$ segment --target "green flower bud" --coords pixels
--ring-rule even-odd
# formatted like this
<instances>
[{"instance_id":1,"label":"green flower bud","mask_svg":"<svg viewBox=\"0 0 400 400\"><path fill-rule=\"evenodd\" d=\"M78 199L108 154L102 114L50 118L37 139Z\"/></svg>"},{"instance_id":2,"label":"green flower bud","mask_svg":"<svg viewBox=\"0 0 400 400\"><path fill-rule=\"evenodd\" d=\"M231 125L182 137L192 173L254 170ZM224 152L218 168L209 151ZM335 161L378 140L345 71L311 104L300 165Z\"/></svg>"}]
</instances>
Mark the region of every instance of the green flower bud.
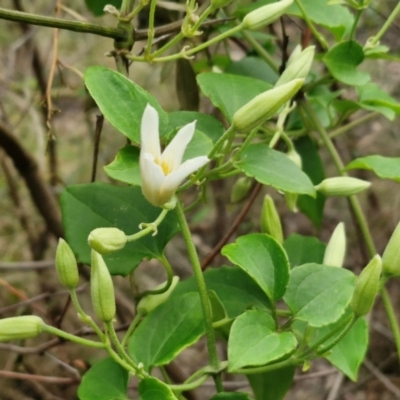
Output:
<instances>
[{"instance_id":1,"label":"green flower bud","mask_svg":"<svg viewBox=\"0 0 400 400\"><path fill-rule=\"evenodd\" d=\"M287 157L292 161L301 169L302 169L302 160L300 155L293 149L290 149L286 154Z\"/></svg>"},{"instance_id":2,"label":"green flower bud","mask_svg":"<svg viewBox=\"0 0 400 400\"><path fill-rule=\"evenodd\" d=\"M292 81L275 88L269 90L257 96L238 110L233 117L233 125L236 130L246 132L250 131L273 116L281 107L295 95L304 83L304 79L296 79Z\"/></svg>"},{"instance_id":3,"label":"green flower bud","mask_svg":"<svg viewBox=\"0 0 400 400\"><path fill-rule=\"evenodd\" d=\"M28 315L30 316L23 316L0 319L0 342L4 342L13 340L18 339L24 339L32 337L35 337L41 333L42 329L45 324L41 318L37 316Z\"/></svg>"},{"instance_id":4,"label":"green flower bud","mask_svg":"<svg viewBox=\"0 0 400 400\"><path fill-rule=\"evenodd\" d=\"M55 264L59 279L61 283L69 289L73 289L78 285L79 281L79 274L76 259L71 249L67 243L64 239L60 238L59 241L56 252L56 259Z\"/></svg>"},{"instance_id":5,"label":"green flower bud","mask_svg":"<svg viewBox=\"0 0 400 400\"><path fill-rule=\"evenodd\" d=\"M400 275L400 221L394 231L384 251L382 258L383 270L385 275L390 276L396 276Z\"/></svg>"},{"instance_id":6,"label":"green flower bud","mask_svg":"<svg viewBox=\"0 0 400 400\"><path fill-rule=\"evenodd\" d=\"M329 266L342 267L346 251L346 243L345 226L343 222L340 222L336 227L332 234L325 251L323 262L323 264Z\"/></svg>"},{"instance_id":7,"label":"green flower bud","mask_svg":"<svg viewBox=\"0 0 400 400\"><path fill-rule=\"evenodd\" d=\"M327 196L350 196L358 193L367 189L372 183L356 178L350 177L335 177L333 178L329 178L324 180L319 184L315 186L316 190Z\"/></svg>"},{"instance_id":8,"label":"green flower bud","mask_svg":"<svg viewBox=\"0 0 400 400\"><path fill-rule=\"evenodd\" d=\"M241 26L245 29L250 29L255 30L270 24L279 18L284 14L286 10L293 2L293 0L283 0L278 2L277 2L263 6L252 11L244 17Z\"/></svg>"},{"instance_id":9,"label":"green flower bud","mask_svg":"<svg viewBox=\"0 0 400 400\"><path fill-rule=\"evenodd\" d=\"M287 67L282 74L275 85L277 87L290 81L294 79L302 78L306 78L309 72L314 56L315 46L310 46L305 49L299 53L295 50L292 54L288 61Z\"/></svg>"},{"instance_id":10,"label":"green flower bud","mask_svg":"<svg viewBox=\"0 0 400 400\"><path fill-rule=\"evenodd\" d=\"M126 236L124 232L117 228L109 227L111 228L98 228L91 231L88 237L88 243L90 247L96 251L101 254L107 254L121 249L125 246L126 242Z\"/></svg>"},{"instance_id":11,"label":"green flower bud","mask_svg":"<svg viewBox=\"0 0 400 400\"><path fill-rule=\"evenodd\" d=\"M90 282L91 286L91 297L94 311L97 317L102 321L106 323L112 321L116 312L116 308L114 292L114 288L111 276L102 256L102 255L93 250L91 252L91 278Z\"/></svg>"},{"instance_id":12,"label":"green flower bud","mask_svg":"<svg viewBox=\"0 0 400 400\"><path fill-rule=\"evenodd\" d=\"M232 188L230 199L231 203L235 203L239 202L245 198L249 191L252 185L252 179L246 176L244 177L240 177L235 183Z\"/></svg>"},{"instance_id":13,"label":"green flower bud","mask_svg":"<svg viewBox=\"0 0 400 400\"><path fill-rule=\"evenodd\" d=\"M170 287L165 292L158 294L148 295L141 299L137 307L138 311L145 315L149 313L167 300L175 288L179 280L179 276L174 276L171 283ZM164 282L156 287L155 291L164 287L166 283Z\"/></svg>"},{"instance_id":14,"label":"green flower bud","mask_svg":"<svg viewBox=\"0 0 400 400\"><path fill-rule=\"evenodd\" d=\"M282 227L279 215L277 211L273 200L271 196L266 195L264 199L261 215L261 232L266 233L273 237L275 240L281 244L283 244L283 234Z\"/></svg>"},{"instance_id":15,"label":"green flower bud","mask_svg":"<svg viewBox=\"0 0 400 400\"><path fill-rule=\"evenodd\" d=\"M366 267L362 271L357 279L352 299L350 305L356 316L362 316L368 314L373 305L380 286L380 277L382 269L382 261L380 255L375 255Z\"/></svg>"},{"instance_id":16,"label":"green flower bud","mask_svg":"<svg viewBox=\"0 0 400 400\"><path fill-rule=\"evenodd\" d=\"M298 198L298 194L294 193L285 192L284 194L286 203L290 211L296 213L298 212L297 203Z\"/></svg>"}]
</instances>

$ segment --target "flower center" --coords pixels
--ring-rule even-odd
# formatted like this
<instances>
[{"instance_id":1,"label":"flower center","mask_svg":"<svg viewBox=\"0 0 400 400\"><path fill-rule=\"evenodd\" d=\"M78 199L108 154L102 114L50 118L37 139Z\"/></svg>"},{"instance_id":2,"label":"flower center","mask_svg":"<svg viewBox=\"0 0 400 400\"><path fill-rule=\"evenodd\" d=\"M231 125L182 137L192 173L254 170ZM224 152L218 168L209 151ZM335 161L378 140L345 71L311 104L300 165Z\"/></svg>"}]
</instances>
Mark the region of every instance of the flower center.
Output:
<instances>
[{"instance_id":1,"label":"flower center","mask_svg":"<svg viewBox=\"0 0 400 400\"><path fill-rule=\"evenodd\" d=\"M160 165L164 173L164 175L166 175L170 174L171 170L171 166L167 162L163 161L162 162L158 164Z\"/></svg>"}]
</instances>

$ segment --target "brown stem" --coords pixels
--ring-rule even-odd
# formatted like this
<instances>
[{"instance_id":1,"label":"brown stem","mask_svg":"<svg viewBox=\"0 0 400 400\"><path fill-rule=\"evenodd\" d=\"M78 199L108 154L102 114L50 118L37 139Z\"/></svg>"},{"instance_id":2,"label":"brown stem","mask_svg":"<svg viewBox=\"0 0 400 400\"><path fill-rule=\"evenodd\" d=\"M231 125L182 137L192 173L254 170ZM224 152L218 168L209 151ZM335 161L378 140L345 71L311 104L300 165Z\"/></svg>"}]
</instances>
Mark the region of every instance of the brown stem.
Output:
<instances>
[{"instance_id":1,"label":"brown stem","mask_svg":"<svg viewBox=\"0 0 400 400\"><path fill-rule=\"evenodd\" d=\"M261 183L257 183L252 192L247 202L237 217L228 231L209 254L205 258L202 262L201 266L203 270L207 267L218 254L222 248L227 242L232 235L243 220L249 210L254 202L262 187Z\"/></svg>"},{"instance_id":2,"label":"brown stem","mask_svg":"<svg viewBox=\"0 0 400 400\"><path fill-rule=\"evenodd\" d=\"M96 116L96 125L94 139L94 145L93 156L92 165L91 182L94 182L96 178L97 166L98 157L100 140L102 130L104 121L104 116L100 114Z\"/></svg>"},{"instance_id":3,"label":"brown stem","mask_svg":"<svg viewBox=\"0 0 400 400\"><path fill-rule=\"evenodd\" d=\"M58 238L64 236L61 219L61 215L59 207L52 192L46 184L39 170L38 165L35 160L23 147L19 141L1 121L0 124L0 145L12 160L16 168L24 180L30 192L33 201L46 223L50 232L54 234Z\"/></svg>"}]
</instances>

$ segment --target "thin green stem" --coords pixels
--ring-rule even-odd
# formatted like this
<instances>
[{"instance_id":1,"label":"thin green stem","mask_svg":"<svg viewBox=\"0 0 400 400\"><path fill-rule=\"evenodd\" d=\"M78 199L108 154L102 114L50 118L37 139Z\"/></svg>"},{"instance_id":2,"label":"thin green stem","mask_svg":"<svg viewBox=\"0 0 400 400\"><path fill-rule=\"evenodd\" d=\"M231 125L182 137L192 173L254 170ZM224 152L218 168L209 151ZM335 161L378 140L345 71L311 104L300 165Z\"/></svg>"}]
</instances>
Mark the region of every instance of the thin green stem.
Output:
<instances>
[{"instance_id":1,"label":"thin green stem","mask_svg":"<svg viewBox=\"0 0 400 400\"><path fill-rule=\"evenodd\" d=\"M242 30L242 35L264 61L269 65L272 70L278 74L279 74L279 69L272 57L270 55L251 34L245 30Z\"/></svg>"},{"instance_id":2,"label":"thin green stem","mask_svg":"<svg viewBox=\"0 0 400 400\"><path fill-rule=\"evenodd\" d=\"M121 345L124 349L125 347L127 342L135 329L141 320L143 316L143 314L139 311L138 311L131 323L121 342Z\"/></svg>"},{"instance_id":3,"label":"thin green stem","mask_svg":"<svg viewBox=\"0 0 400 400\"><path fill-rule=\"evenodd\" d=\"M200 386L208 379L208 375L205 375L194 381L190 383L177 385L168 385L171 390L182 392L183 391L187 391L192 390Z\"/></svg>"},{"instance_id":4,"label":"thin green stem","mask_svg":"<svg viewBox=\"0 0 400 400\"><path fill-rule=\"evenodd\" d=\"M353 39L355 32L356 29L362 13L363 11L363 9L358 9L355 16L353 25L349 36L349 40L353 40Z\"/></svg>"},{"instance_id":5,"label":"thin green stem","mask_svg":"<svg viewBox=\"0 0 400 400\"><path fill-rule=\"evenodd\" d=\"M391 300L387 291L385 287L382 287L380 292L389 321L390 325L394 338L399 359L400 361L400 331L395 312Z\"/></svg>"},{"instance_id":6,"label":"thin green stem","mask_svg":"<svg viewBox=\"0 0 400 400\"><path fill-rule=\"evenodd\" d=\"M328 49L328 45L324 37L318 32L313 23L308 16L308 15L301 1L302 0L295 0L296 5L297 5L301 12L302 16L315 37L325 51L326 50Z\"/></svg>"},{"instance_id":7,"label":"thin green stem","mask_svg":"<svg viewBox=\"0 0 400 400\"><path fill-rule=\"evenodd\" d=\"M0 19L2 19L17 22L21 22L33 25L62 29L77 32L94 34L100 36L112 38L116 40L126 40L127 32L123 29L116 27L108 27L102 26L80 21L75 21L67 20L34 14L6 9L0 7Z\"/></svg>"},{"instance_id":8,"label":"thin green stem","mask_svg":"<svg viewBox=\"0 0 400 400\"><path fill-rule=\"evenodd\" d=\"M89 315L86 314L80 305L76 292L75 288L70 290L70 294L73 305L76 310L81 321L85 323L90 326L99 337L102 341L104 341L105 335L104 334L98 326Z\"/></svg>"},{"instance_id":9,"label":"thin green stem","mask_svg":"<svg viewBox=\"0 0 400 400\"><path fill-rule=\"evenodd\" d=\"M218 370L220 366L220 363L217 352L215 336L213 326L211 305L208 296L207 289L202 271L201 266L195 246L193 242L190 230L184 214L183 205L178 201L176 208L176 212L183 237L187 248L189 259L191 263L198 288L204 319L205 328L210 364L213 369ZM223 391L222 383L220 374L213 375L217 391L219 392Z\"/></svg>"},{"instance_id":10,"label":"thin green stem","mask_svg":"<svg viewBox=\"0 0 400 400\"><path fill-rule=\"evenodd\" d=\"M64 339L86 346L96 348L100 348L104 349L106 348L106 344L102 342L98 342L82 338L66 332L57 328L48 325L44 325L43 330L44 331L58 336L63 338Z\"/></svg>"},{"instance_id":11,"label":"thin green stem","mask_svg":"<svg viewBox=\"0 0 400 400\"><path fill-rule=\"evenodd\" d=\"M131 13L134 8L136 0L122 0L122 2L120 10L120 15L122 18L126 17Z\"/></svg>"},{"instance_id":12,"label":"thin green stem","mask_svg":"<svg viewBox=\"0 0 400 400\"><path fill-rule=\"evenodd\" d=\"M305 361L292 358L288 358L290 359L283 361L268 365L260 367L248 368L238 369L234 371L231 371L232 373L239 374L249 375L253 374L257 374L271 371L279 369L286 367L299 365L303 363Z\"/></svg>"},{"instance_id":13,"label":"thin green stem","mask_svg":"<svg viewBox=\"0 0 400 400\"><path fill-rule=\"evenodd\" d=\"M363 116L352 121L351 122L336 129L331 131L329 134L329 138L332 139L342 134L347 132L356 127L370 120L375 118L380 115L380 113L375 111L367 114Z\"/></svg>"},{"instance_id":14,"label":"thin green stem","mask_svg":"<svg viewBox=\"0 0 400 400\"><path fill-rule=\"evenodd\" d=\"M150 5L149 15L148 36L146 48L145 53L146 57L150 57L153 39L154 37L154 30L155 16L155 12L157 1L155 0L151 0Z\"/></svg>"},{"instance_id":15,"label":"thin green stem","mask_svg":"<svg viewBox=\"0 0 400 400\"><path fill-rule=\"evenodd\" d=\"M327 149L338 171L339 175L343 176L347 176L347 173L343 171L344 165L339 154L336 149L325 129L319 120L314 111L307 101L306 99L300 103L300 106L306 114L302 116L309 118L314 128L319 135L321 140ZM366 219L359 202L356 196L350 196L349 200L366 244L371 259L376 254L376 250Z\"/></svg>"},{"instance_id":16,"label":"thin green stem","mask_svg":"<svg viewBox=\"0 0 400 400\"><path fill-rule=\"evenodd\" d=\"M169 211L169 209L163 209L159 216L158 217L154 222L150 223L144 223L140 225L143 226L147 226L139 232L135 233L136 234L128 235L126 236L127 242L130 242L135 241L151 233L153 233L153 235L157 233L157 228L161 223L164 219Z\"/></svg>"},{"instance_id":17,"label":"thin green stem","mask_svg":"<svg viewBox=\"0 0 400 400\"><path fill-rule=\"evenodd\" d=\"M397 16L400 12L400 0L397 5L387 19L381 28L378 32L372 39L369 43L369 45L373 46L378 44L379 41L383 36L395 20Z\"/></svg>"}]
</instances>

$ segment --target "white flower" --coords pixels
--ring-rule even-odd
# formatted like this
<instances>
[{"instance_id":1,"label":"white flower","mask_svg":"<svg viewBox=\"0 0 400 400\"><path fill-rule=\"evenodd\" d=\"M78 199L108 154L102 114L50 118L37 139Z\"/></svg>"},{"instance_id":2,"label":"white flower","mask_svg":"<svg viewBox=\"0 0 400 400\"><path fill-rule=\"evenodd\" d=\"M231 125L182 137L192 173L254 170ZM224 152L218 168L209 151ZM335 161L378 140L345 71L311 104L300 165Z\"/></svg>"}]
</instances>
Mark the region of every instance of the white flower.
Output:
<instances>
[{"instance_id":1,"label":"white flower","mask_svg":"<svg viewBox=\"0 0 400 400\"><path fill-rule=\"evenodd\" d=\"M159 120L157 111L149 105L147 105L143 114L141 125L141 141L140 164L142 187L143 194L150 203L156 206L162 206L170 200L183 180L192 173L203 166L209 161L208 157L204 156L197 157L186 161L182 163L182 158L187 146L191 140L195 131L195 121L182 127L166 148L162 154L161 152L159 136Z\"/></svg>"}]
</instances>

